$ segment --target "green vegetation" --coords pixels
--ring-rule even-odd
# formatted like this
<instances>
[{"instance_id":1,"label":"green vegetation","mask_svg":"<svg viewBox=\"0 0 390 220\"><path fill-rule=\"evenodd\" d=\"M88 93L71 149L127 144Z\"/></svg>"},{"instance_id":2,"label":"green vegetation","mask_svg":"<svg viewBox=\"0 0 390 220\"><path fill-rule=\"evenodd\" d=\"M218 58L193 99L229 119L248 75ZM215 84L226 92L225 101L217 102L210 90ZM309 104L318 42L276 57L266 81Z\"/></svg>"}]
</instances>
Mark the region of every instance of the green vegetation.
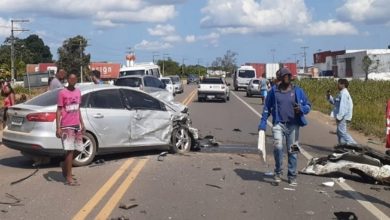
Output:
<instances>
[{"instance_id":1,"label":"green vegetation","mask_svg":"<svg viewBox=\"0 0 390 220\"><path fill-rule=\"evenodd\" d=\"M385 138L385 124L386 120L385 113L387 100L390 99L390 81L374 81L370 80L365 82L360 80L351 80L348 89L352 97L354 104L353 118L351 123L351 127L356 130L360 131L367 135L374 135L381 138ZM334 97L338 92L336 87L337 81L333 79L323 79L319 80L311 79L306 79L295 82L304 89L312 103L313 109L320 111L326 114L330 114L332 107L326 100L326 91L331 89L331 93Z\"/></svg>"}]
</instances>

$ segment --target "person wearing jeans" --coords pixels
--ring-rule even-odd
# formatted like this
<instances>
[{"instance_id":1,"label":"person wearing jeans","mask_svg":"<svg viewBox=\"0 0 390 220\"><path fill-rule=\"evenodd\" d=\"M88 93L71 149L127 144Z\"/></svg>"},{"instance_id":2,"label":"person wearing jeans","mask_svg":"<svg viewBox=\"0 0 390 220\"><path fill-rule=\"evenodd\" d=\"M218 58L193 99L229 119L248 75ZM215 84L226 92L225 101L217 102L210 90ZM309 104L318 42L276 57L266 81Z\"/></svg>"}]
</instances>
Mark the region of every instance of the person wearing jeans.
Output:
<instances>
[{"instance_id":1,"label":"person wearing jeans","mask_svg":"<svg viewBox=\"0 0 390 220\"><path fill-rule=\"evenodd\" d=\"M292 186L297 186L296 176L297 178L297 155L299 151L299 128L308 124L304 116L310 112L311 106L303 90L291 83L292 73L286 68L281 68L277 73L280 83L272 87L266 99L258 129L266 131L268 117L272 114L272 130L274 142L273 147L274 145L275 172L274 179L276 183L281 182L283 159L283 151L287 150L288 160L288 171L287 175L289 184Z\"/></svg>"},{"instance_id":2,"label":"person wearing jeans","mask_svg":"<svg viewBox=\"0 0 390 220\"><path fill-rule=\"evenodd\" d=\"M356 142L350 135L347 130L347 123L351 121L352 117L353 109L353 102L351 97L348 91L349 82L345 79L339 79L338 82L337 87L340 93L334 98L330 95L330 91L328 91L327 96L328 101L334 106L334 108L331 115L336 119L337 129L336 133L338 138L338 144L356 144Z\"/></svg>"}]
</instances>

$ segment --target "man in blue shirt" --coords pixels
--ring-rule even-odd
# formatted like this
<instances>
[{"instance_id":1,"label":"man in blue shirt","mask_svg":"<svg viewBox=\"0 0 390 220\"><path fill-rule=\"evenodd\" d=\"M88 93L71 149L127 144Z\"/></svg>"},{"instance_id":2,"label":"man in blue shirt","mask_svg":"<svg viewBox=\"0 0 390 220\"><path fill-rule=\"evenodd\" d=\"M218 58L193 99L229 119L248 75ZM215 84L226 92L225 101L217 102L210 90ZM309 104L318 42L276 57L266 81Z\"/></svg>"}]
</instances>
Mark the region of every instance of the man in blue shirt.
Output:
<instances>
[{"instance_id":1,"label":"man in blue shirt","mask_svg":"<svg viewBox=\"0 0 390 220\"><path fill-rule=\"evenodd\" d=\"M273 151L275 162L274 179L277 183L281 182L284 146L286 147L288 152L288 181L291 186L296 186L297 184L296 178L297 174L297 155L299 151L299 146L298 142L299 136L299 128L308 124L304 116L304 115L309 113L311 109L311 105L302 89L292 84L292 73L286 68L281 68L277 74L280 82L272 87L266 99L261 120L258 129L266 131L268 117L272 114L272 130L274 142L274 151ZM282 145L285 140L286 146Z\"/></svg>"},{"instance_id":2,"label":"man in blue shirt","mask_svg":"<svg viewBox=\"0 0 390 220\"><path fill-rule=\"evenodd\" d=\"M339 79L337 86L339 93L334 99L328 90L327 97L328 101L335 106L331 114L336 120L337 128L338 144L356 144L355 140L351 137L347 130L347 123L351 121L352 117L353 109L353 102L351 97L347 89L349 84L348 80L344 79Z\"/></svg>"}]
</instances>

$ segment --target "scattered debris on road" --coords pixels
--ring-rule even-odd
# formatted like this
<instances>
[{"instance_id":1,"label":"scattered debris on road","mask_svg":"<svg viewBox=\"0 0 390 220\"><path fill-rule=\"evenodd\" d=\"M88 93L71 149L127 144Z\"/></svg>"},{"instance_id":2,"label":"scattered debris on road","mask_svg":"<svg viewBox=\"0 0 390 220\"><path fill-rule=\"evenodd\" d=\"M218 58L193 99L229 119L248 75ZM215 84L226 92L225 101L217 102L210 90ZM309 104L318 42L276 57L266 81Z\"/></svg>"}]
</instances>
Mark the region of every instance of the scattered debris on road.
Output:
<instances>
[{"instance_id":1,"label":"scattered debris on road","mask_svg":"<svg viewBox=\"0 0 390 220\"><path fill-rule=\"evenodd\" d=\"M267 172L263 174L266 176L274 176L274 173L272 172Z\"/></svg>"},{"instance_id":2,"label":"scattered debris on road","mask_svg":"<svg viewBox=\"0 0 390 220\"><path fill-rule=\"evenodd\" d=\"M11 182L10 185L14 185L16 184L24 181L35 175L39 170L39 166L36 166L34 165L32 166L37 168L29 175L21 179Z\"/></svg>"},{"instance_id":3,"label":"scattered debris on road","mask_svg":"<svg viewBox=\"0 0 390 220\"><path fill-rule=\"evenodd\" d=\"M377 187L370 187L371 190L376 190L374 191L380 192L381 190L381 188Z\"/></svg>"},{"instance_id":4,"label":"scattered debris on road","mask_svg":"<svg viewBox=\"0 0 390 220\"><path fill-rule=\"evenodd\" d=\"M217 168L214 168L211 170L216 171L221 171L223 169L219 167L215 167Z\"/></svg>"},{"instance_id":5,"label":"scattered debris on road","mask_svg":"<svg viewBox=\"0 0 390 220\"><path fill-rule=\"evenodd\" d=\"M390 157L380 152L374 150L366 146L358 145L337 145L335 148L335 152L326 157L316 158L312 158L301 172L305 174L322 175L339 172L343 170L348 170L359 175L365 180L372 182L373 181L377 181L380 183L390 183Z\"/></svg>"},{"instance_id":6,"label":"scattered debris on road","mask_svg":"<svg viewBox=\"0 0 390 220\"><path fill-rule=\"evenodd\" d=\"M215 140L214 136L210 135L205 136L204 138L200 138L198 139L198 143L199 147L205 148L214 147L218 147L219 145L219 143Z\"/></svg>"},{"instance_id":7,"label":"scattered debris on road","mask_svg":"<svg viewBox=\"0 0 390 220\"><path fill-rule=\"evenodd\" d=\"M164 160L164 156L165 158L168 154L168 152L166 151L162 152L161 152L157 158L157 161L163 161Z\"/></svg>"},{"instance_id":8,"label":"scattered debris on road","mask_svg":"<svg viewBox=\"0 0 390 220\"><path fill-rule=\"evenodd\" d=\"M245 192L241 192L240 195L245 195Z\"/></svg>"},{"instance_id":9,"label":"scattered debris on road","mask_svg":"<svg viewBox=\"0 0 390 220\"><path fill-rule=\"evenodd\" d=\"M211 184L204 184L207 186L213 187L216 188L221 189L223 188L217 185Z\"/></svg>"},{"instance_id":10,"label":"scattered debris on road","mask_svg":"<svg viewBox=\"0 0 390 220\"><path fill-rule=\"evenodd\" d=\"M123 216L115 218L111 218L111 220L130 220L130 218Z\"/></svg>"},{"instance_id":11,"label":"scattered debris on road","mask_svg":"<svg viewBox=\"0 0 390 220\"><path fill-rule=\"evenodd\" d=\"M7 213L9 211L7 210L1 210L2 213Z\"/></svg>"},{"instance_id":12,"label":"scattered debris on road","mask_svg":"<svg viewBox=\"0 0 390 220\"><path fill-rule=\"evenodd\" d=\"M10 202L4 202L0 201L0 204L14 206L23 206L23 204L21 204L21 200L14 196L8 193L6 193L6 197L14 201Z\"/></svg>"},{"instance_id":13,"label":"scattered debris on road","mask_svg":"<svg viewBox=\"0 0 390 220\"><path fill-rule=\"evenodd\" d=\"M282 188L286 191L295 191L297 189L291 188Z\"/></svg>"},{"instance_id":14,"label":"scattered debris on road","mask_svg":"<svg viewBox=\"0 0 390 220\"><path fill-rule=\"evenodd\" d=\"M94 164L88 166L90 167L94 167L104 165L106 164L104 159L100 159L98 161L97 159L94 163Z\"/></svg>"},{"instance_id":15,"label":"scattered debris on road","mask_svg":"<svg viewBox=\"0 0 390 220\"><path fill-rule=\"evenodd\" d=\"M311 215L311 216L315 214L315 212L313 211L305 211L305 214L310 215Z\"/></svg>"},{"instance_id":16,"label":"scattered debris on road","mask_svg":"<svg viewBox=\"0 0 390 220\"><path fill-rule=\"evenodd\" d=\"M337 182L342 183L346 182L344 181L346 180L342 177L341 177L337 179Z\"/></svg>"},{"instance_id":17,"label":"scattered debris on road","mask_svg":"<svg viewBox=\"0 0 390 220\"><path fill-rule=\"evenodd\" d=\"M140 206L137 204L121 204L120 203L119 208L127 210L130 209Z\"/></svg>"},{"instance_id":18,"label":"scattered debris on road","mask_svg":"<svg viewBox=\"0 0 390 220\"><path fill-rule=\"evenodd\" d=\"M336 215L337 220L358 220L358 217L354 214L356 213L350 212L334 212L335 217Z\"/></svg>"},{"instance_id":19,"label":"scattered debris on road","mask_svg":"<svg viewBox=\"0 0 390 220\"><path fill-rule=\"evenodd\" d=\"M234 128L233 131L236 132L242 132L241 129L237 128Z\"/></svg>"},{"instance_id":20,"label":"scattered debris on road","mask_svg":"<svg viewBox=\"0 0 390 220\"><path fill-rule=\"evenodd\" d=\"M332 187L334 186L335 182L331 181L327 181L329 182L323 182L322 184L323 186Z\"/></svg>"}]
</instances>

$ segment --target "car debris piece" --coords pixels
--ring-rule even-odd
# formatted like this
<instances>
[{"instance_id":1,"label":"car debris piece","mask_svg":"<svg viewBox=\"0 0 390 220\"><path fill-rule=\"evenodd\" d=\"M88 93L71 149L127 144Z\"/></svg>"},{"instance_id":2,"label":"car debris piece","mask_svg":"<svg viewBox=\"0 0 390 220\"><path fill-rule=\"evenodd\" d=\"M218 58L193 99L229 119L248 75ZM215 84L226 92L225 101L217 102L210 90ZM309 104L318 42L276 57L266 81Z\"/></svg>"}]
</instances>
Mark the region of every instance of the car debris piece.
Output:
<instances>
[{"instance_id":1,"label":"car debris piece","mask_svg":"<svg viewBox=\"0 0 390 220\"><path fill-rule=\"evenodd\" d=\"M381 188L377 187L370 187L371 190L374 190L378 192L381 191Z\"/></svg>"},{"instance_id":2,"label":"car debris piece","mask_svg":"<svg viewBox=\"0 0 390 220\"><path fill-rule=\"evenodd\" d=\"M316 158L312 158L301 172L305 174L319 175L323 175L342 171L343 170L349 170L367 180L372 180L377 181L380 183L390 183L390 157L384 154L374 150L366 146L358 145L337 145L335 148L335 152L326 157Z\"/></svg>"},{"instance_id":3,"label":"car debris piece","mask_svg":"<svg viewBox=\"0 0 390 220\"><path fill-rule=\"evenodd\" d=\"M158 161L163 161L164 159L164 157L166 157L168 153L169 152L163 151L165 152L161 152L157 158Z\"/></svg>"},{"instance_id":4,"label":"car debris piece","mask_svg":"<svg viewBox=\"0 0 390 220\"><path fill-rule=\"evenodd\" d=\"M350 212L334 212L335 217L336 215L337 220L358 220L358 217L354 214L356 213Z\"/></svg>"},{"instance_id":5,"label":"car debris piece","mask_svg":"<svg viewBox=\"0 0 390 220\"><path fill-rule=\"evenodd\" d=\"M332 181L328 181L330 182L323 182L322 185L325 186L329 187L333 187L335 183Z\"/></svg>"},{"instance_id":6,"label":"car debris piece","mask_svg":"<svg viewBox=\"0 0 390 220\"><path fill-rule=\"evenodd\" d=\"M214 136L210 135L208 135L203 138L199 138L198 140L198 144L199 146L204 148L213 147L218 147L219 145L219 143L215 140Z\"/></svg>"},{"instance_id":7,"label":"car debris piece","mask_svg":"<svg viewBox=\"0 0 390 220\"><path fill-rule=\"evenodd\" d=\"M98 159L100 160L96 160L94 163L94 164L87 166L89 167L93 167L100 166L105 164L105 160L103 159Z\"/></svg>"},{"instance_id":8,"label":"car debris piece","mask_svg":"<svg viewBox=\"0 0 390 220\"><path fill-rule=\"evenodd\" d=\"M35 175L39 170L39 166L36 166L36 169L29 175L25 177L15 181L11 182L10 185L14 185L21 182L26 180Z\"/></svg>"},{"instance_id":9,"label":"car debris piece","mask_svg":"<svg viewBox=\"0 0 390 220\"><path fill-rule=\"evenodd\" d=\"M282 188L286 191L295 191L297 189L291 188Z\"/></svg>"},{"instance_id":10,"label":"car debris piece","mask_svg":"<svg viewBox=\"0 0 390 220\"><path fill-rule=\"evenodd\" d=\"M221 189L223 188L217 185L211 184L204 184L207 186L213 187L216 188Z\"/></svg>"},{"instance_id":11,"label":"car debris piece","mask_svg":"<svg viewBox=\"0 0 390 220\"><path fill-rule=\"evenodd\" d=\"M216 171L221 171L223 169L219 167L215 167L217 168L214 168L211 170Z\"/></svg>"},{"instance_id":12,"label":"car debris piece","mask_svg":"<svg viewBox=\"0 0 390 220\"><path fill-rule=\"evenodd\" d=\"M386 191L390 191L390 187L384 187L383 189Z\"/></svg>"},{"instance_id":13,"label":"car debris piece","mask_svg":"<svg viewBox=\"0 0 390 220\"><path fill-rule=\"evenodd\" d=\"M236 132L242 132L241 129L237 128L234 128L233 131Z\"/></svg>"},{"instance_id":14,"label":"car debris piece","mask_svg":"<svg viewBox=\"0 0 390 220\"><path fill-rule=\"evenodd\" d=\"M336 180L340 183L344 183L345 181L346 180L342 177L341 177Z\"/></svg>"},{"instance_id":15,"label":"car debris piece","mask_svg":"<svg viewBox=\"0 0 390 220\"><path fill-rule=\"evenodd\" d=\"M130 218L123 216L122 216L115 218L111 218L111 220L130 220Z\"/></svg>"},{"instance_id":16,"label":"car debris piece","mask_svg":"<svg viewBox=\"0 0 390 220\"><path fill-rule=\"evenodd\" d=\"M314 215L316 213L313 211L306 211L304 212L308 215Z\"/></svg>"},{"instance_id":17,"label":"car debris piece","mask_svg":"<svg viewBox=\"0 0 390 220\"><path fill-rule=\"evenodd\" d=\"M274 176L274 173L272 172L267 172L263 174L266 176Z\"/></svg>"},{"instance_id":18,"label":"car debris piece","mask_svg":"<svg viewBox=\"0 0 390 220\"><path fill-rule=\"evenodd\" d=\"M119 208L127 210L130 209L140 206L137 204L120 204Z\"/></svg>"},{"instance_id":19,"label":"car debris piece","mask_svg":"<svg viewBox=\"0 0 390 220\"><path fill-rule=\"evenodd\" d=\"M8 193L6 193L6 197L14 201L10 202L4 202L0 201L0 204L14 206L23 206L23 204L21 204L21 200L14 196Z\"/></svg>"}]
</instances>

